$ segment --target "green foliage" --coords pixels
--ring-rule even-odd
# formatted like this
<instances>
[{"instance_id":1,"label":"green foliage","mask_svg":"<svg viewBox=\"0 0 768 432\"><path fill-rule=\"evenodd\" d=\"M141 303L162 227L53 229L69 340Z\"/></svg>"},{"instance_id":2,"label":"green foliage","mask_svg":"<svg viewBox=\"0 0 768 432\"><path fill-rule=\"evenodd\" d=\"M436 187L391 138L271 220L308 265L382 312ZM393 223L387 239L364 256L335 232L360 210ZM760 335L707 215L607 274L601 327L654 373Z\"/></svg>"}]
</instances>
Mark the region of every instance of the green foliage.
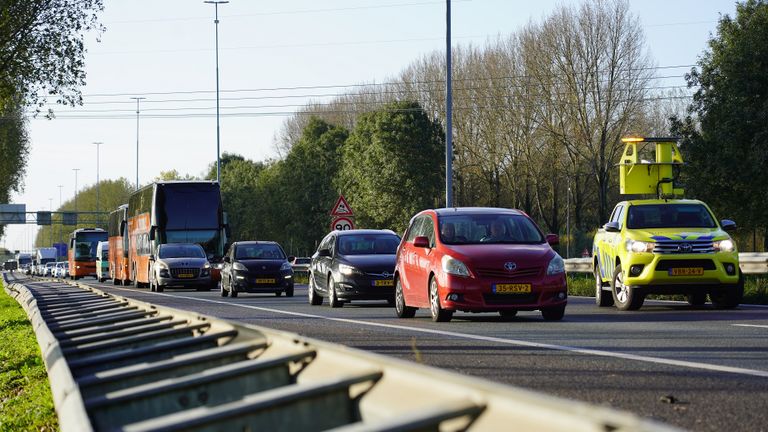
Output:
<instances>
[{"instance_id":1,"label":"green foliage","mask_svg":"<svg viewBox=\"0 0 768 432\"><path fill-rule=\"evenodd\" d=\"M768 226L768 214L763 210L768 197L768 179L763 171L768 164L768 77L765 71L765 65L768 58L768 4L761 0L748 0L737 5L736 17L723 16L720 20L717 33L709 42L709 47L687 78L689 86L698 86L690 111L697 116L674 120L673 131L684 137L683 147L689 166L684 171L687 189L694 195L708 202L718 216L737 219L740 225L752 228Z\"/></svg>"},{"instance_id":2,"label":"green foliage","mask_svg":"<svg viewBox=\"0 0 768 432\"><path fill-rule=\"evenodd\" d=\"M197 178L189 174L181 175L176 169L172 169L168 171L161 171L159 175L155 177L154 181L159 182L163 181L184 180L194 180Z\"/></svg>"},{"instance_id":3,"label":"green foliage","mask_svg":"<svg viewBox=\"0 0 768 432\"><path fill-rule=\"evenodd\" d=\"M230 162L241 161L245 161L245 158L241 155L225 152L220 155L220 163L222 172L222 176ZM217 164L214 160L210 165L209 163L208 171L205 177L206 180L217 180Z\"/></svg>"},{"instance_id":4,"label":"green foliage","mask_svg":"<svg viewBox=\"0 0 768 432\"><path fill-rule=\"evenodd\" d=\"M392 229L399 233L404 231L411 217L418 211L439 205L443 189L444 169L444 133L440 124L430 119L417 102L393 102L376 111L361 115L355 128L343 149L343 162L338 182L339 188L346 196L355 213L358 225L362 227Z\"/></svg>"},{"instance_id":5,"label":"green foliage","mask_svg":"<svg viewBox=\"0 0 768 432\"><path fill-rule=\"evenodd\" d=\"M265 168L265 164L248 160L241 157L226 164L222 170L222 183L221 187L222 199L225 210L228 214L231 231L230 241L257 239L259 232L261 216L264 210L259 207L262 200L255 199L258 195L258 182L261 171Z\"/></svg>"},{"instance_id":6,"label":"green foliage","mask_svg":"<svg viewBox=\"0 0 768 432\"><path fill-rule=\"evenodd\" d=\"M4 292L0 278L0 340L7 342L0 344L0 408L0 431L14 431L25 430L48 431L57 430L57 421L46 371L32 326L23 310L16 301Z\"/></svg>"},{"instance_id":7,"label":"green foliage","mask_svg":"<svg viewBox=\"0 0 768 432\"><path fill-rule=\"evenodd\" d=\"M73 105L81 103L80 86L85 85L84 58L85 50L84 43L85 33L91 30L103 31L103 27L98 23L97 14L103 9L102 0L29 0L21 1L3 0L0 17L0 103L17 96L29 103L42 107L46 100L46 95L56 95L58 103Z\"/></svg>"},{"instance_id":8,"label":"green foliage","mask_svg":"<svg viewBox=\"0 0 768 432\"><path fill-rule=\"evenodd\" d=\"M12 192L21 192L23 177L25 170L29 148L29 141L26 129L26 123L23 113L23 107L19 102L5 103L0 98L0 156L0 203L8 203ZM0 237L2 237L5 226L0 224Z\"/></svg>"},{"instance_id":9,"label":"green foliage","mask_svg":"<svg viewBox=\"0 0 768 432\"><path fill-rule=\"evenodd\" d=\"M101 180L98 195L99 201L97 205L97 189L96 185L89 186L79 192L76 197L63 203L61 207L53 211L60 212L68 212L77 210L79 212L96 212L98 208L101 212L108 213L116 209L121 205L127 203L129 197L134 188L132 184L125 178L114 180ZM107 219L107 214L99 216L89 215L83 215L79 217L77 226L62 226L59 222L59 215L53 218L54 224L50 226L43 226L38 232L35 243L36 247L50 246L52 242L67 241L68 235L77 228L98 227L106 229Z\"/></svg>"}]
</instances>

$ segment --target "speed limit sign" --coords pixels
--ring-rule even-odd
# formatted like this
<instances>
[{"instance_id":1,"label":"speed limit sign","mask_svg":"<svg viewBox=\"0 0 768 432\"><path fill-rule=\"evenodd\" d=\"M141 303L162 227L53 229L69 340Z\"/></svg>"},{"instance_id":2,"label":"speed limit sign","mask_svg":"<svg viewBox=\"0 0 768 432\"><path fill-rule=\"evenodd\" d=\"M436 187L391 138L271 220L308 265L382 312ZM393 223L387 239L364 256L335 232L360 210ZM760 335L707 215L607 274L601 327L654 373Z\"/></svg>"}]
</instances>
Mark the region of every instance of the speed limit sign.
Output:
<instances>
[{"instance_id":1,"label":"speed limit sign","mask_svg":"<svg viewBox=\"0 0 768 432\"><path fill-rule=\"evenodd\" d=\"M331 225L331 230L350 230L354 229L354 225L351 219L344 217L340 217L335 219L334 219Z\"/></svg>"}]
</instances>

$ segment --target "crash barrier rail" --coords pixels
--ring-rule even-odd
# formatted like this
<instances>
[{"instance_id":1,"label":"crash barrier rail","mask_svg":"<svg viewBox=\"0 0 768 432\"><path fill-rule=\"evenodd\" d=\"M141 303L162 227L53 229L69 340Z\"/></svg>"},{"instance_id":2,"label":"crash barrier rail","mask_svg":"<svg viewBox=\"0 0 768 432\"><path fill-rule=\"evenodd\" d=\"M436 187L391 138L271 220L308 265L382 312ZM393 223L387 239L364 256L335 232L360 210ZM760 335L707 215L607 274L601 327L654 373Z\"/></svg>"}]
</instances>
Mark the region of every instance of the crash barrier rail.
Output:
<instances>
[{"instance_id":1,"label":"crash barrier rail","mask_svg":"<svg viewBox=\"0 0 768 432\"><path fill-rule=\"evenodd\" d=\"M259 430L412 431L460 430L479 431L671 431L675 428L622 412L514 388L266 328L228 322L192 312L176 310L105 293L97 289L73 282L35 281L27 279L8 284L5 289L25 308L34 326L49 375L60 427L63 432L98 430L147 431Z\"/></svg>"},{"instance_id":2,"label":"crash barrier rail","mask_svg":"<svg viewBox=\"0 0 768 432\"><path fill-rule=\"evenodd\" d=\"M743 252L739 254L739 264L741 271L745 274L764 274L768 273L768 253ZM565 260L565 268L567 273L593 273L593 263L592 258L571 258Z\"/></svg>"}]
</instances>

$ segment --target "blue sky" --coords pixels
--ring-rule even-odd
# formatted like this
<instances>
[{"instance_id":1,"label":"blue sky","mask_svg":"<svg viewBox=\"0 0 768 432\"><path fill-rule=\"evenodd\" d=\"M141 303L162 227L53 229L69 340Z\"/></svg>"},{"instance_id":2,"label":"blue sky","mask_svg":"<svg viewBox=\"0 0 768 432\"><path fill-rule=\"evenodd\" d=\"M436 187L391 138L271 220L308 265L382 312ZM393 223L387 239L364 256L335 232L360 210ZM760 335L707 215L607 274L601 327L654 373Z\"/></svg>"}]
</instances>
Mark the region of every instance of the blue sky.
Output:
<instances>
[{"instance_id":1,"label":"blue sky","mask_svg":"<svg viewBox=\"0 0 768 432\"><path fill-rule=\"evenodd\" d=\"M87 85L82 90L86 105L73 109L57 109L57 120L30 119L29 126L32 147L23 194L14 195L13 202L27 204L27 211L48 210L52 197L54 210L59 205L59 184L64 202L72 197L76 188L73 168L78 168L78 187L96 183L96 148L92 143L101 141L100 179L135 178L136 160L135 103L129 97L139 95L148 98L141 103L139 181L147 182L164 170L175 169L182 173L199 174L216 157L215 80L213 6L196 0L106 0L102 21L107 28L99 43L89 34L86 61ZM289 113L307 101L307 95L342 93L345 87L317 88L387 81L420 56L445 47L445 0L289 0L273 1L233 0L219 7L219 29L221 97L238 99L222 101L222 113L243 112ZM644 26L647 45L657 66L693 65L703 50L721 14L735 14L735 1L658 0L634 0L629 4ZM488 38L512 33L531 20L538 21L561 4L579 4L575 1L452 0L452 45L481 44ZM221 118L221 149L258 161L276 157L272 142L287 114L225 117ZM36 227L10 226L3 241L9 249L26 249L33 240ZM685 68L660 71L667 85L683 85Z\"/></svg>"}]
</instances>

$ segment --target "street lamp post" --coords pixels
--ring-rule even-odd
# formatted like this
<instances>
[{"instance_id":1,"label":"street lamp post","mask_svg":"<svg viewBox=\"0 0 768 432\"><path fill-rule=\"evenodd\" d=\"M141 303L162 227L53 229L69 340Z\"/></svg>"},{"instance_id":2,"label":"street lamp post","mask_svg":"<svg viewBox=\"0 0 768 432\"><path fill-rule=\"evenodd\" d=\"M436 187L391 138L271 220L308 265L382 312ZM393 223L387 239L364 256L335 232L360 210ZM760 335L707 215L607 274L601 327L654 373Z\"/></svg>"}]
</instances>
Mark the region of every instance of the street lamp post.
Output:
<instances>
[{"instance_id":1,"label":"street lamp post","mask_svg":"<svg viewBox=\"0 0 768 432\"><path fill-rule=\"evenodd\" d=\"M63 210L62 209L62 191L63 185L58 185L59 191L59 196L60 200L59 211ZM59 228L60 236L59 234L60 242L62 242L62 232L63 220L60 220ZM60 218L62 217L61 215Z\"/></svg>"},{"instance_id":2,"label":"street lamp post","mask_svg":"<svg viewBox=\"0 0 768 432\"><path fill-rule=\"evenodd\" d=\"M140 186L139 183L139 174L138 176L139 168L139 123L140 105L140 101L146 99L145 97L131 97L130 99L136 100L136 189L138 190Z\"/></svg>"},{"instance_id":3,"label":"street lamp post","mask_svg":"<svg viewBox=\"0 0 768 432\"><path fill-rule=\"evenodd\" d=\"M215 47L216 69L216 126L217 148L217 182L221 183L220 172L221 167L220 164L220 110L219 87L219 70L218 47L218 26L219 22L218 15L218 4L226 4L230 2L217 0L215 1L207 0L203 3L212 4L215 6Z\"/></svg>"},{"instance_id":4,"label":"street lamp post","mask_svg":"<svg viewBox=\"0 0 768 432\"><path fill-rule=\"evenodd\" d=\"M99 153L100 145L104 144L102 142L93 142L92 144L96 146L97 150L97 184L96 182L97 190L97 202L96 208L97 214L100 210L100 188L99 165L99 161L100 157ZM97 217L101 217L98 214Z\"/></svg>"},{"instance_id":5,"label":"street lamp post","mask_svg":"<svg viewBox=\"0 0 768 432\"><path fill-rule=\"evenodd\" d=\"M51 246L53 246L53 225L51 224L49 232L49 237ZM49 196L49 211L52 212L52 204L53 198L50 198Z\"/></svg>"},{"instance_id":6,"label":"street lamp post","mask_svg":"<svg viewBox=\"0 0 768 432\"><path fill-rule=\"evenodd\" d=\"M446 0L446 94L446 184L446 207L453 207L453 198L452 171L453 153L452 130L452 82L451 71L452 67L451 60L451 4L450 0Z\"/></svg>"},{"instance_id":7,"label":"street lamp post","mask_svg":"<svg viewBox=\"0 0 768 432\"><path fill-rule=\"evenodd\" d=\"M78 171L81 169L77 168L75 168L71 169L75 172L75 184L74 203L75 213L77 213L77 198L78 192L77 179Z\"/></svg>"}]
</instances>

